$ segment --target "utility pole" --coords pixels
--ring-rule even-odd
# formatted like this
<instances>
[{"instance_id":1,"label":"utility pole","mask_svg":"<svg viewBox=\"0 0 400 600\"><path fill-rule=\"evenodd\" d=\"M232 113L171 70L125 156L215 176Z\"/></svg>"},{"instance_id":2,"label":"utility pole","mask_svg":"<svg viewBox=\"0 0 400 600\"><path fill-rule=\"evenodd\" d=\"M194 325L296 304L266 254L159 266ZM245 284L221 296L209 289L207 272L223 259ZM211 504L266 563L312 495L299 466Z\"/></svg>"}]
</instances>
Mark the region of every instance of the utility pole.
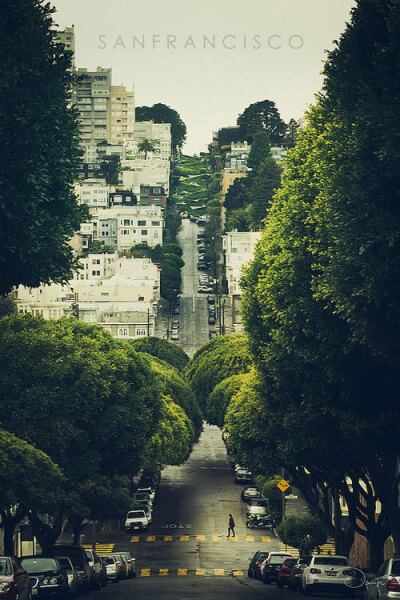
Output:
<instances>
[{"instance_id":1,"label":"utility pole","mask_svg":"<svg viewBox=\"0 0 400 600\"><path fill-rule=\"evenodd\" d=\"M150 310L151 309L147 308L147 337L151 336L150 335Z\"/></svg>"},{"instance_id":2,"label":"utility pole","mask_svg":"<svg viewBox=\"0 0 400 600\"><path fill-rule=\"evenodd\" d=\"M282 492L282 523L285 519L285 492ZM284 481L285 477L284 468L282 468L282 478Z\"/></svg>"},{"instance_id":3,"label":"utility pole","mask_svg":"<svg viewBox=\"0 0 400 600\"><path fill-rule=\"evenodd\" d=\"M225 317L224 312L225 314L225 298L223 299L222 308L222 335L225 335Z\"/></svg>"}]
</instances>

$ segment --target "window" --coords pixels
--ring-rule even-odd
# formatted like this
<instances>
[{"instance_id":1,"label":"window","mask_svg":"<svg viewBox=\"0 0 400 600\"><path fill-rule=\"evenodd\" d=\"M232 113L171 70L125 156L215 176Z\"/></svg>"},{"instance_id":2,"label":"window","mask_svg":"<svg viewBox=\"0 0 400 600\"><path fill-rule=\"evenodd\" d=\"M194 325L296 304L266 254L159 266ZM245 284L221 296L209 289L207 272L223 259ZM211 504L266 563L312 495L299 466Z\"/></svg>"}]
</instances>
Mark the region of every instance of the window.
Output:
<instances>
[{"instance_id":1,"label":"window","mask_svg":"<svg viewBox=\"0 0 400 600\"><path fill-rule=\"evenodd\" d=\"M125 226L129 226L130 224L130 220L128 219L124 219L123 221L123 225Z\"/></svg>"},{"instance_id":2,"label":"window","mask_svg":"<svg viewBox=\"0 0 400 600\"><path fill-rule=\"evenodd\" d=\"M118 337L124 337L128 336L129 332L128 328L118 328Z\"/></svg>"},{"instance_id":3,"label":"window","mask_svg":"<svg viewBox=\"0 0 400 600\"><path fill-rule=\"evenodd\" d=\"M146 336L146 329L144 328L137 328L136 331L136 336Z\"/></svg>"},{"instance_id":4,"label":"window","mask_svg":"<svg viewBox=\"0 0 400 600\"><path fill-rule=\"evenodd\" d=\"M152 221L151 224L153 226L160 226L160 221Z\"/></svg>"},{"instance_id":5,"label":"window","mask_svg":"<svg viewBox=\"0 0 400 600\"><path fill-rule=\"evenodd\" d=\"M146 220L138 220L138 226L146 226Z\"/></svg>"},{"instance_id":6,"label":"window","mask_svg":"<svg viewBox=\"0 0 400 600\"><path fill-rule=\"evenodd\" d=\"M141 235L146 235L148 234L148 230L147 229L143 229L142 231L141 229Z\"/></svg>"},{"instance_id":7,"label":"window","mask_svg":"<svg viewBox=\"0 0 400 600\"><path fill-rule=\"evenodd\" d=\"M130 231L129 233L129 230L127 230L123 229L122 231L121 229L121 235L129 235Z\"/></svg>"}]
</instances>

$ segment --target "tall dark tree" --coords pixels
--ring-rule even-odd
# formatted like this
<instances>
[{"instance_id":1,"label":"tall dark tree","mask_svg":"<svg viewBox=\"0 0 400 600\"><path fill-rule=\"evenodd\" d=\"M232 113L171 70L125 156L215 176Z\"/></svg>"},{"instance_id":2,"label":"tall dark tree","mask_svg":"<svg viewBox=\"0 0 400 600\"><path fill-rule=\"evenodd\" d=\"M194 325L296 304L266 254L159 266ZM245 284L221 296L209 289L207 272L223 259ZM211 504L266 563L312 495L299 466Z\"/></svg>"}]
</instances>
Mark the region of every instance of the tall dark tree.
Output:
<instances>
[{"instance_id":1,"label":"tall dark tree","mask_svg":"<svg viewBox=\"0 0 400 600\"><path fill-rule=\"evenodd\" d=\"M240 128L240 138L252 143L254 136L257 132L264 131L268 134L271 145L280 145L283 141L286 129L286 125L281 118L278 110L273 101L267 100L258 102L254 103L245 109L243 113L238 116L237 123Z\"/></svg>"},{"instance_id":2,"label":"tall dark tree","mask_svg":"<svg viewBox=\"0 0 400 600\"><path fill-rule=\"evenodd\" d=\"M271 156L263 161L258 168L253 180L253 184L250 191L250 200L251 204L250 217L250 226L257 229L262 228L263 220L266 218L268 209L272 203L275 191L280 187L281 181L281 168Z\"/></svg>"},{"instance_id":3,"label":"tall dark tree","mask_svg":"<svg viewBox=\"0 0 400 600\"><path fill-rule=\"evenodd\" d=\"M135 115L136 121L145 121L152 120L156 123L171 123L171 132L172 150L174 153L177 148L181 149L186 139L186 125L182 120L178 112L167 105L161 103L157 103L150 107L146 106L136 107Z\"/></svg>"},{"instance_id":4,"label":"tall dark tree","mask_svg":"<svg viewBox=\"0 0 400 600\"><path fill-rule=\"evenodd\" d=\"M254 134L248 159L247 165L252 171L252 175L256 172L261 163L267 158L271 156L271 147L269 137L266 131L259 131Z\"/></svg>"},{"instance_id":5,"label":"tall dark tree","mask_svg":"<svg viewBox=\"0 0 400 600\"><path fill-rule=\"evenodd\" d=\"M299 124L296 120L292 118L289 122L287 126L284 141L284 145L289 149L293 148L296 144L299 132Z\"/></svg>"},{"instance_id":6,"label":"tall dark tree","mask_svg":"<svg viewBox=\"0 0 400 600\"><path fill-rule=\"evenodd\" d=\"M118 184L118 172L120 165L120 160L119 155L113 154L111 155L105 156L100 164L100 168L106 180L106 183L110 185L114 185Z\"/></svg>"},{"instance_id":7,"label":"tall dark tree","mask_svg":"<svg viewBox=\"0 0 400 600\"><path fill-rule=\"evenodd\" d=\"M41 0L17 0L2 3L0 23L0 62L1 66L0 89L0 134L1 138L0 187L0 294L7 292L15 285L37 286L40 282L63 281L70 276L74 265L72 248L67 243L79 226L84 214L73 192L74 171L78 164L79 148L79 136L76 115L69 105L71 53L55 42L51 5Z\"/></svg>"}]
</instances>

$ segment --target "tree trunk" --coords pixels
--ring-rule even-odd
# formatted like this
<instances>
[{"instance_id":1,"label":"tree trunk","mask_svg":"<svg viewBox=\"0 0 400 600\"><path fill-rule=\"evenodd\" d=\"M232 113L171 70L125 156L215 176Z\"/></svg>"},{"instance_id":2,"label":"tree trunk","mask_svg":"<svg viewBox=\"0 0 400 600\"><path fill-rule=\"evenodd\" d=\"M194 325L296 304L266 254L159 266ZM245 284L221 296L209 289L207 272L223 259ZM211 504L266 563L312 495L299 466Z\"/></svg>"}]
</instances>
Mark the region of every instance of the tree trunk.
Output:
<instances>
[{"instance_id":1,"label":"tree trunk","mask_svg":"<svg viewBox=\"0 0 400 600\"><path fill-rule=\"evenodd\" d=\"M73 523L73 535L74 533L73 540L73 544L79 544L80 538L81 533L84 526L83 527L82 521L78 522L78 521Z\"/></svg>"},{"instance_id":2,"label":"tree trunk","mask_svg":"<svg viewBox=\"0 0 400 600\"><path fill-rule=\"evenodd\" d=\"M35 511L31 511L29 514L29 519L32 525L35 537L36 537L42 549L43 553L52 548L52 547L56 542L62 531L64 507L60 506L54 520L54 524L50 525L41 520Z\"/></svg>"},{"instance_id":3,"label":"tree trunk","mask_svg":"<svg viewBox=\"0 0 400 600\"><path fill-rule=\"evenodd\" d=\"M4 545L4 554L7 556L14 556L14 534L15 524L13 518L3 517Z\"/></svg>"}]
</instances>

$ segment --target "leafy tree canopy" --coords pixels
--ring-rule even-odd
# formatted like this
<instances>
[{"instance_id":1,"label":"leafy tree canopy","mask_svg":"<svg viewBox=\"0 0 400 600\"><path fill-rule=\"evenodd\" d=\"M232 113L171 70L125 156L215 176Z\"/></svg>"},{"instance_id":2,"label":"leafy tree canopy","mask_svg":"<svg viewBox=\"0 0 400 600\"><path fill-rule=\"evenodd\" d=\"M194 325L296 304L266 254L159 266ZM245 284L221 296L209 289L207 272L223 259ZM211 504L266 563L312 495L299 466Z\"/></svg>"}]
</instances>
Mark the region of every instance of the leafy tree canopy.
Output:
<instances>
[{"instance_id":1,"label":"leafy tree canopy","mask_svg":"<svg viewBox=\"0 0 400 600\"><path fill-rule=\"evenodd\" d=\"M252 169L252 173L257 171L258 168L266 159L271 157L271 147L269 137L266 131L259 131L254 134L248 159L247 166Z\"/></svg>"},{"instance_id":2,"label":"leafy tree canopy","mask_svg":"<svg viewBox=\"0 0 400 600\"><path fill-rule=\"evenodd\" d=\"M186 139L186 126L177 111L166 105L161 103L157 103L150 107L144 106L140 107L136 107L135 116L136 114L136 121L145 121L152 120L156 123L171 123L171 132L172 148L175 153L176 148L182 148L183 145Z\"/></svg>"},{"instance_id":3,"label":"leafy tree canopy","mask_svg":"<svg viewBox=\"0 0 400 600\"><path fill-rule=\"evenodd\" d=\"M0 86L0 128L3 158L0 164L0 245L2 249L0 259L0 295L9 292L12 287L21 284L32 287L52 281L63 282L71 277L76 264L68 241L86 217L86 207L79 206L73 191L74 177L79 158L79 134L76 114L69 104L71 54L56 42L51 6L42 0L16 0L15 2L3 3L0 21L2 75Z\"/></svg>"},{"instance_id":4,"label":"leafy tree canopy","mask_svg":"<svg viewBox=\"0 0 400 600\"><path fill-rule=\"evenodd\" d=\"M280 524L278 528L278 532L280 537L285 544L297 548L303 554L310 554L316 546L320 546L326 543L327 539L326 529L317 517L311 516L300 517L291 516Z\"/></svg>"},{"instance_id":5,"label":"leafy tree canopy","mask_svg":"<svg viewBox=\"0 0 400 600\"><path fill-rule=\"evenodd\" d=\"M179 372L183 372L184 369L189 359L188 355L178 346L164 339L150 336L130 341L135 350L139 352L145 352L164 361L173 367Z\"/></svg>"},{"instance_id":6,"label":"leafy tree canopy","mask_svg":"<svg viewBox=\"0 0 400 600\"><path fill-rule=\"evenodd\" d=\"M207 399L206 412L206 418L209 423L222 428L224 425L226 411L232 398L239 390L248 376L245 374L238 374L227 378L217 384Z\"/></svg>"},{"instance_id":7,"label":"leafy tree canopy","mask_svg":"<svg viewBox=\"0 0 400 600\"><path fill-rule=\"evenodd\" d=\"M286 126L284 122L281 118L278 110L273 101L267 100L263 100L252 104L245 109L243 113L238 116L237 123L240 129L240 138L252 143L256 132L266 132L272 145L281 145L285 134Z\"/></svg>"}]
</instances>

